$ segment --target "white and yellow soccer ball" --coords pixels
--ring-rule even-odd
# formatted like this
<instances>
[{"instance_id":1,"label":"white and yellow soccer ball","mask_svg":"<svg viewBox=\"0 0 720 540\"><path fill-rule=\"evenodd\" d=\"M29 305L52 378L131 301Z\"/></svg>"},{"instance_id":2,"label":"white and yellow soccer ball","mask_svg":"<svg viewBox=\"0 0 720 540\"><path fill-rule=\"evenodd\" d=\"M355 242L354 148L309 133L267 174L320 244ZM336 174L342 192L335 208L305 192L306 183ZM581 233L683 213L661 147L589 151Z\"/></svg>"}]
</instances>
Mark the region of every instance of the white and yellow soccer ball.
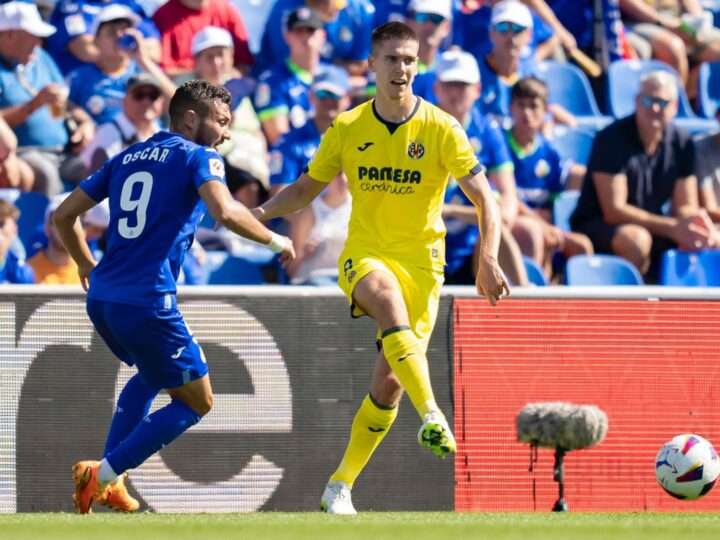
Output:
<instances>
[{"instance_id":1,"label":"white and yellow soccer ball","mask_svg":"<svg viewBox=\"0 0 720 540\"><path fill-rule=\"evenodd\" d=\"M677 436L662 446L656 457L655 466L656 478L661 487L670 495L678 499L689 500L697 499L707 494L714 486L720 474L720 458L710 442L701 436L693 434L683 434Z\"/></svg>"}]
</instances>

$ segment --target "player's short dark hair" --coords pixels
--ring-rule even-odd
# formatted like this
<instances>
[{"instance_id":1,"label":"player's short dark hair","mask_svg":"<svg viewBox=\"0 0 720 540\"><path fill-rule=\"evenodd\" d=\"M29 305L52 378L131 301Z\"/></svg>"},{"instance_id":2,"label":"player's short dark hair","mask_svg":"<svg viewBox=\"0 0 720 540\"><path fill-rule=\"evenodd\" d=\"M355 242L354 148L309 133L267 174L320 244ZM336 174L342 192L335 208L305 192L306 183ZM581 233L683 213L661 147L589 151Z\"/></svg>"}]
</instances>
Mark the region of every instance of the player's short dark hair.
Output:
<instances>
[{"instance_id":1,"label":"player's short dark hair","mask_svg":"<svg viewBox=\"0 0 720 540\"><path fill-rule=\"evenodd\" d=\"M195 110L202 116L207 115L212 101L218 100L230 106L231 100L230 94L225 87L213 85L207 81L196 79L184 83L176 90L170 102L169 111L171 123L178 121L187 110Z\"/></svg>"},{"instance_id":2,"label":"player's short dark hair","mask_svg":"<svg viewBox=\"0 0 720 540\"><path fill-rule=\"evenodd\" d=\"M371 39L372 53L384 42L392 39L418 41L417 35L412 28L404 23L397 21L391 21L377 27L373 30Z\"/></svg>"},{"instance_id":3,"label":"player's short dark hair","mask_svg":"<svg viewBox=\"0 0 720 540\"><path fill-rule=\"evenodd\" d=\"M533 76L529 76L521 79L514 84L511 90L511 102L520 99L539 99L545 104L547 104L549 92L546 84L541 80Z\"/></svg>"}]
</instances>

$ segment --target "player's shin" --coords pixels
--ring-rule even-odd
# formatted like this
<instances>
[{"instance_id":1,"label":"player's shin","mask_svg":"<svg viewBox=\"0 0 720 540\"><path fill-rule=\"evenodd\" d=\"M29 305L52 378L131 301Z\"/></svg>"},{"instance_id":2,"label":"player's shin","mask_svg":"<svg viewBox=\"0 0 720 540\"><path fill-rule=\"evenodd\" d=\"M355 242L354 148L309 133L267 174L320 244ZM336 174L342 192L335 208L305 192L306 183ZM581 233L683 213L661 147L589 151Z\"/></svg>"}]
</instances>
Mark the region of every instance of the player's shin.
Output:
<instances>
[{"instance_id":1,"label":"player's shin","mask_svg":"<svg viewBox=\"0 0 720 540\"><path fill-rule=\"evenodd\" d=\"M389 365L405 390L421 418L430 412L439 410L434 397L430 380L426 355L420 342L412 331L406 327L399 329L391 329L384 332L382 338L383 353Z\"/></svg>"},{"instance_id":2,"label":"player's shin","mask_svg":"<svg viewBox=\"0 0 720 540\"><path fill-rule=\"evenodd\" d=\"M398 407L384 407L375 402L369 394L364 399L355 416L351 430L350 439L341 463L329 480L334 481L343 481L351 488L374 452L386 435L397 417Z\"/></svg>"},{"instance_id":3,"label":"player's shin","mask_svg":"<svg viewBox=\"0 0 720 540\"><path fill-rule=\"evenodd\" d=\"M111 452L105 458L118 476L129 469L139 466L153 454L174 440L201 419L200 415L184 403L178 400L172 400L171 403L148 416L134 429L130 435Z\"/></svg>"},{"instance_id":4,"label":"player's shin","mask_svg":"<svg viewBox=\"0 0 720 540\"><path fill-rule=\"evenodd\" d=\"M119 397L106 440L104 455L105 457L122 442L148 414L152 403L158 392L149 386L141 379L140 375L136 374L128 380Z\"/></svg>"}]
</instances>

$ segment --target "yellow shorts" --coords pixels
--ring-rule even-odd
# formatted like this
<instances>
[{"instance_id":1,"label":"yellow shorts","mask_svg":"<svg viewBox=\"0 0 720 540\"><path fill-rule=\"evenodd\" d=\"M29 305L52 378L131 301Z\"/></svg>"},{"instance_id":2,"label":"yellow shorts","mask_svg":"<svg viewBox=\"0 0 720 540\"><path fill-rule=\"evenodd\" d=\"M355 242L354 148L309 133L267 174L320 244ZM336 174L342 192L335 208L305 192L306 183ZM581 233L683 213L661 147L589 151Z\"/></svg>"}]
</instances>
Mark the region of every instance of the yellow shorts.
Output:
<instances>
[{"instance_id":1,"label":"yellow shorts","mask_svg":"<svg viewBox=\"0 0 720 540\"><path fill-rule=\"evenodd\" d=\"M372 271L381 271L394 277L398 284L406 305L411 328L426 350L437 318L441 287L444 281L444 275L441 271L409 265L404 265L396 260L373 255L367 255L362 252L356 252L351 249L343 252L339 260L339 276L338 283L351 305L351 315L356 318L367 314L353 302L353 289L359 281ZM378 330L378 340L381 335Z\"/></svg>"}]
</instances>

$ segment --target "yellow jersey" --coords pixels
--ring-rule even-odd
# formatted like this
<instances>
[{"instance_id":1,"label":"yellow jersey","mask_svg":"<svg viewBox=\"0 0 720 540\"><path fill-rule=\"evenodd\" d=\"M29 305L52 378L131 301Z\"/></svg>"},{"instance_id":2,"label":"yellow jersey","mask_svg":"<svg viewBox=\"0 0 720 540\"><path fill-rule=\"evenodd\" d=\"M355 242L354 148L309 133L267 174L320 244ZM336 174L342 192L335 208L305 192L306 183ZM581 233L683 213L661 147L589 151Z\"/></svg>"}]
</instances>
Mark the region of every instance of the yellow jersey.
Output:
<instances>
[{"instance_id":1,"label":"yellow jersey","mask_svg":"<svg viewBox=\"0 0 720 540\"><path fill-rule=\"evenodd\" d=\"M455 118L418 97L415 109L406 121L396 124L385 121L376 112L373 100L340 114L323 136L319 147L308 166L309 177L321 182L330 182L341 170L347 176L352 197L352 208L345 248L393 258L405 263L441 270L445 263L444 250L445 227L441 216L445 190L449 176L460 178L483 171L463 129Z\"/></svg>"}]
</instances>

